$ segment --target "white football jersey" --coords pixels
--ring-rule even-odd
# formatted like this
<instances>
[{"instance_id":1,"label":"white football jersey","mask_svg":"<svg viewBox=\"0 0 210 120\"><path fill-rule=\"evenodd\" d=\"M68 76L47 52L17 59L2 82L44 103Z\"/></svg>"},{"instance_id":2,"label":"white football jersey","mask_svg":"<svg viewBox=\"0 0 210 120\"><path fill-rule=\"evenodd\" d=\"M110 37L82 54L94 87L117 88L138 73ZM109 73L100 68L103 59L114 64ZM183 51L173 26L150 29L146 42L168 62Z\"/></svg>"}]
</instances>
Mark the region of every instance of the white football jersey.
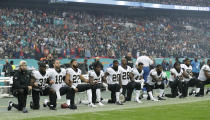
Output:
<instances>
[{"instance_id":1,"label":"white football jersey","mask_svg":"<svg viewBox=\"0 0 210 120\"><path fill-rule=\"evenodd\" d=\"M118 71L116 71L112 68L107 68L107 71L105 72L109 73L108 77L107 78L107 83L110 84L119 84L120 75L120 71L118 66Z\"/></svg>"},{"instance_id":2,"label":"white football jersey","mask_svg":"<svg viewBox=\"0 0 210 120\"><path fill-rule=\"evenodd\" d=\"M54 81L56 83L52 84L51 88L52 87L54 89L60 89L61 87L66 85L65 81L64 83L65 80L64 79L66 75L66 70L63 68L59 69L62 71L58 72L53 68L51 69L49 69L50 75L50 79Z\"/></svg>"},{"instance_id":3,"label":"white football jersey","mask_svg":"<svg viewBox=\"0 0 210 120\"><path fill-rule=\"evenodd\" d=\"M203 65L199 73L198 79L201 81L206 81L207 79L206 75L205 74L204 70L209 72L207 73L210 74L210 69L209 65L205 64L206 65Z\"/></svg>"},{"instance_id":4,"label":"white football jersey","mask_svg":"<svg viewBox=\"0 0 210 120\"><path fill-rule=\"evenodd\" d=\"M94 81L98 81L98 83L101 83L102 81L102 77L104 76L104 72L101 70L99 75L98 76L94 70L90 70L92 71L89 71L89 76L92 77L93 77Z\"/></svg>"},{"instance_id":5,"label":"white football jersey","mask_svg":"<svg viewBox=\"0 0 210 120\"><path fill-rule=\"evenodd\" d=\"M163 72L161 72L158 76L158 74L155 68L151 70L149 74L147 79L147 83L150 85L155 85L156 81L154 80L153 79L151 75L152 75L158 78L162 78L163 74Z\"/></svg>"},{"instance_id":6,"label":"white football jersey","mask_svg":"<svg viewBox=\"0 0 210 120\"><path fill-rule=\"evenodd\" d=\"M137 68L133 68L132 71L131 71L134 76L133 75L135 82L140 82L141 78L141 76L142 78L144 73L143 69L140 73Z\"/></svg>"},{"instance_id":7,"label":"white football jersey","mask_svg":"<svg viewBox=\"0 0 210 120\"><path fill-rule=\"evenodd\" d=\"M81 83L80 77L81 73L81 71L78 67L76 72L74 69L70 68L67 69L67 74L70 74L70 81L72 81L73 85L76 86Z\"/></svg>"},{"instance_id":8,"label":"white football jersey","mask_svg":"<svg viewBox=\"0 0 210 120\"><path fill-rule=\"evenodd\" d=\"M173 68L169 71L174 74L175 74L176 77L178 77L182 76L183 72L182 68L178 74L177 70L174 68ZM173 81L177 78L174 78L174 75L170 75L169 81Z\"/></svg>"},{"instance_id":9,"label":"white football jersey","mask_svg":"<svg viewBox=\"0 0 210 120\"><path fill-rule=\"evenodd\" d=\"M192 77L190 74L192 73L192 66L190 65L191 66L184 65L186 64L181 64L181 68L191 77L189 78L184 78L185 81L189 81Z\"/></svg>"},{"instance_id":10,"label":"white football jersey","mask_svg":"<svg viewBox=\"0 0 210 120\"><path fill-rule=\"evenodd\" d=\"M129 76L131 71L131 67L129 66L128 65L126 69L121 66L117 67L119 68L121 75L122 85L127 85L128 83L129 81L130 83L130 77Z\"/></svg>"},{"instance_id":11,"label":"white football jersey","mask_svg":"<svg viewBox=\"0 0 210 120\"><path fill-rule=\"evenodd\" d=\"M47 84L48 83L46 83L49 78L50 74L49 71L46 71L45 75L42 75L38 70L34 70L32 71L32 75L35 79L35 83L36 81L39 85L44 86Z\"/></svg>"}]
</instances>

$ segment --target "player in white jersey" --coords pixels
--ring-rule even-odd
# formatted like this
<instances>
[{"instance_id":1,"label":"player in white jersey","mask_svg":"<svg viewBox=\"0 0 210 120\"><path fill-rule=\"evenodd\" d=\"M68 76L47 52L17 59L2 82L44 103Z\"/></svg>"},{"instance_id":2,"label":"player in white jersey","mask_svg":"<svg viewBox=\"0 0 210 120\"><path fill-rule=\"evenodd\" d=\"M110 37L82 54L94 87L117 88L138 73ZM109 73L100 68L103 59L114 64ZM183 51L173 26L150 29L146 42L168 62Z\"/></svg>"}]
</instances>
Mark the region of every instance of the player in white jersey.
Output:
<instances>
[{"instance_id":1,"label":"player in white jersey","mask_svg":"<svg viewBox=\"0 0 210 120\"><path fill-rule=\"evenodd\" d=\"M161 65L157 65L156 68L155 68L151 70L147 79L147 82L145 84L150 100L154 101L162 100L166 100L161 96L163 96L164 90L165 86L164 88L163 78L162 78L163 76L162 67ZM158 100L157 99L153 97L153 89L160 89L160 94L159 92Z\"/></svg>"},{"instance_id":2,"label":"player in white jersey","mask_svg":"<svg viewBox=\"0 0 210 120\"><path fill-rule=\"evenodd\" d=\"M136 89L136 94L135 101L139 103L143 103L139 100L140 94L140 90L143 89L144 84L143 73L144 75L143 67L143 63L138 63L137 68L134 68L132 69L130 74L131 82L129 82L127 86L129 87L127 87L128 89L127 96L126 100L129 101L131 100L131 96L132 96L133 89Z\"/></svg>"},{"instance_id":3,"label":"player in white jersey","mask_svg":"<svg viewBox=\"0 0 210 120\"><path fill-rule=\"evenodd\" d=\"M70 99L72 102L72 97L71 97L73 93L73 89L69 88L71 87L66 84L67 83L69 82L65 80L66 72L67 71L63 68L60 68L60 62L59 60L55 60L54 63L54 68L50 69L49 68L50 74L50 78L53 82L54 80L54 84L50 85L52 86L50 87L54 89L56 93L56 97L57 99L61 99L61 96L66 94L66 99L67 105L68 105L70 109L76 109L78 108L74 105L76 104L70 104ZM51 109L56 109L56 98L50 106Z\"/></svg>"},{"instance_id":4,"label":"player in white jersey","mask_svg":"<svg viewBox=\"0 0 210 120\"><path fill-rule=\"evenodd\" d=\"M181 81L184 79L183 76L183 70L182 70L179 62L177 62L173 65L175 66L170 70L171 74L169 80L169 85L171 89L171 94L167 94L164 96L174 98L178 96L179 95L178 92L180 90L179 83Z\"/></svg>"},{"instance_id":5,"label":"player in white jersey","mask_svg":"<svg viewBox=\"0 0 210 120\"><path fill-rule=\"evenodd\" d=\"M196 85L197 81L197 79L195 78L193 78L192 68L191 64L191 60L187 58L184 60L184 64L181 64L181 67L184 73L183 72L184 76L182 77L184 77L183 81L180 82L180 86L182 95L181 94L180 98L187 97L188 93L188 87L194 87ZM193 93L193 88L192 91L188 94L192 95Z\"/></svg>"},{"instance_id":6,"label":"player in white jersey","mask_svg":"<svg viewBox=\"0 0 210 120\"><path fill-rule=\"evenodd\" d=\"M130 77L131 67L127 65L127 61L126 58L123 57L121 60L121 66L119 66L120 73L121 73L122 87L122 93L126 99L127 85L130 81Z\"/></svg>"},{"instance_id":7,"label":"player in white jersey","mask_svg":"<svg viewBox=\"0 0 210 120\"><path fill-rule=\"evenodd\" d=\"M119 66L119 64L117 60L114 60L113 63L113 67L107 68L105 75L106 81L107 79L108 87L108 88L111 92L111 99L107 101L109 102L107 103L116 103L118 105L123 105L120 101L120 91L122 84L120 72L118 64Z\"/></svg>"},{"instance_id":8,"label":"player in white jersey","mask_svg":"<svg viewBox=\"0 0 210 120\"><path fill-rule=\"evenodd\" d=\"M203 65L199 73L198 79L199 83L198 81L196 88L197 86L196 91L196 97L199 97L204 95L204 87L206 84L210 84L210 59L208 59L207 64ZM209 91L209 88L206 92L207 95Z\"/></svg>"},{"instance_id":9,"label":"player in white jersey","mask_svg":"<svg viewBox=\"0 0 210 120\"><path fill-rule=\"evenodd\" d=\"M32 80L33 84L32 89L32 98L33 102L30 102L30 105L31 109L39 109L40 107L40 103L39 105L40 99L40 95L43 96L49 95L49 98L52 103L55 91L51 88L50 89L49 84L53 84L53 81L49 79L49 71L46 71L46 64L41 62L37 65L39 65L39 70L36 70L32 71Z\"/></svg>"},{"instance_id":10,"label":"player in white jersey","mask_svg":"<svg viewBox=\"0 0 210 120\"><path fill-rule=\"evenodd\" d=\"M93 81L89 81L89 80L84 78L81 73L81 71L78 67L78 64L76 60L74 59L72 60L71 61L71 68L69 68L67 69L66 80L66 81L70 82L67 84L72 87L70 88L73 88L74 96L73 94L71 102L73 105L74 101L74 97L76 92L80 92L87 91L88 101L88 106L92 107L96 107L92 102L92 94L91 85L89 84L93 84ZM86 83L88 84L81 84L81 80Z\"/></svg>"},{"instance_id":11,"label":"player in white jersey","mask_svg":"<svg viewBox=\"0 0 210 120\"><path fill-rule=\"evenodd\" d=\"M101 64L96 63L95 65L94 63L93 70L89 71L89 80L92 81L93 81L93 85L91 86L92 88L92 100L95 105L96 103L96 97L97 99L98 105L100 106L104 106L104 104L102 104L101 99L101 88L103 88L103 83L106 83L106 81L104 77L104 73L101 69Z\"/></svg>"}]
</instances>

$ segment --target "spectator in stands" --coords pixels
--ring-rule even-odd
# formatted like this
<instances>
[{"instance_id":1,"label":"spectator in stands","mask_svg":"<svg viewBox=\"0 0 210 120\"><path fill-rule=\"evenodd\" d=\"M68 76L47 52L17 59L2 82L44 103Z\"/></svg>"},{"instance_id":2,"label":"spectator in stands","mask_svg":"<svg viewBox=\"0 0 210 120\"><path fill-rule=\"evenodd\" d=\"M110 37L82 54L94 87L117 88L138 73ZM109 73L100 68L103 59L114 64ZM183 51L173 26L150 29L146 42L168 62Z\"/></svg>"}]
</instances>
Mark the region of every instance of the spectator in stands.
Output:
<instances>
[{"instance_id":1,"label":"spectator in stands","mask_svg":"<svg viewBox=\"0 0 210 120\"><path fill-rule=\"evenodd\" d=\"M127 65L131 67L132 69L133 67L133 60L131 52L128 52L126 57L125 57L127 61Z\"/></svg>"},{"instance_id":2,"label":"spectator in stands","mask_svg":"<svg viewBox=\"0 0 210 120\"><path fill-rule=\"evenodd\" d=\"M193 75L195 78L199 78L198 77L200 70L200 63L196 57L194 60L194 61L191 62Z\"/></svg>"},{"instance_id":3,"label":"spectator in stands","mask_svg":"<svg viewBox=\"0 0 210 120\"><path fill-rule=\"evenodd\" d=\"M95 64L100 64L101 68L102 71L103 69L103 65L100 61L100 58L98 57L96 57L94 62L89 66L89 69L92 70L94 69Z\"/></svg>"},{"instance_id":4,"label":"spectator in stands","mask_svg":"<svg viewBox=\"0 0 210 120\"><path fill-rule=\"evenodd\" d=\"M12 66L10 65L8 60L6 58L5 63L3 67L4 76L7 77L11 76L12 74L12 70L13 72Z\"/></svg>"},{"instance_id":5,"label":"spectator in stands","mask_svg":"<svg viewBox=\"0 0 210 120\"><path fill-rule=\"evenodd\" d=\"M163 71L168 71L169 69L169 64L165 59L162 61L162 65Z\"/></svg>"},{"instance_id":6,"label":"spectator in stands","mask_svg":"<svg viewBox=\"0 0 210 120\"><path fill-rule=\"evenodd\" d=\"M87 59L84 59L84 62L79 64L78 67L79 65L79 69L81 69L82 74L87 74L88 72L88 66L87 61L88 63Z\"/></svg>"},{"instance_id":7,"label":"spectator in stands","mask_svg":"<svg viewBox=\"0 0 210 120\"><path fill-rule=\"evenodd\" d=\"M12 70L11 75L12 77L14 75L14 71L16 68L16 66L15 66L13 61L10 61L10 65L12 66Z\"/></svg>"}]
</instances>

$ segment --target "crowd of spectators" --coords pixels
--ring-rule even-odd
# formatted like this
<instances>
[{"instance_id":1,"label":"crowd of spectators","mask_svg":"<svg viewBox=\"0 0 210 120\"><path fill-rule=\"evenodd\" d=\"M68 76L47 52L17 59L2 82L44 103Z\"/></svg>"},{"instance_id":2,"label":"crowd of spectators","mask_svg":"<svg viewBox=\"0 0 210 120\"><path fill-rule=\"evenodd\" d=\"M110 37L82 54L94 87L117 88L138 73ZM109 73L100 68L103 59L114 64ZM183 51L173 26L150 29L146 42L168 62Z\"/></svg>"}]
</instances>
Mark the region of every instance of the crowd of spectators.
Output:
<instances>
[{"instance_id":1,"label":"crowd of spectators","mask_svg":"<svg viewBox=\"0 0 210 120\"><path fill-rule=\"evenodd\" d=\"M64 12L53 10L47 11L35 9L16 9L0 8L0 58L32 58L39 59L42 57L46 56L50 53L56 58L76 58L74 57L88 58L98 56L113 58L119 58L126 55L130 51L135 58L137 51L147 51L148 54L154 57L210 57L209 49L210 35L210 23L209 18L189 17L181 17L153 16L149 17L125 16L108 15L75 11L68 11Z\"/></svg>"},{"instance_id":2,"label":"crowd of spectators","mask_svg":"<svg viewBox=\"0 0 210 120\"><path fill-rule=\"evenodd\" d=\"M210 1L208 0L122 0L125 1L139 2L152 3L162 4L173 5L177 5L192 6L196 6L205 7L209 7L210 5Z\"/></svg>"}]
</instances>

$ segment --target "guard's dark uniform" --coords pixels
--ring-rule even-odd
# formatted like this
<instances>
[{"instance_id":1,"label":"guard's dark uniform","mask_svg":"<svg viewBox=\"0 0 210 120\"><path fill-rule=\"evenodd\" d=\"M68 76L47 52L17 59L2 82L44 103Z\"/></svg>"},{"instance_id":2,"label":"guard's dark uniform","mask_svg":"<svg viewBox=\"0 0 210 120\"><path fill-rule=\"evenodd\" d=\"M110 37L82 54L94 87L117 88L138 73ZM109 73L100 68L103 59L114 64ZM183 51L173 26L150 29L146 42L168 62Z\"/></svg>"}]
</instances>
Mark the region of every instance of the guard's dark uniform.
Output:
<instances>
[{"instance_id":1,"label":"guard's dark uniform","mask_svg":"<svg viewBox=\"0 0 210 120\"><path fill-rule=\"evenodd\" d=\"M15 97L17 97L18 101L18 104L13 104L13 108L14 107L19 110L22 111L25 106L26 108L26 103L28 91L28 86L31 86L31 73L29 71L25 71L19 70L17 71L16 71L13 77L13 81L12 92Z\"/></svg>"}]
</instances>

